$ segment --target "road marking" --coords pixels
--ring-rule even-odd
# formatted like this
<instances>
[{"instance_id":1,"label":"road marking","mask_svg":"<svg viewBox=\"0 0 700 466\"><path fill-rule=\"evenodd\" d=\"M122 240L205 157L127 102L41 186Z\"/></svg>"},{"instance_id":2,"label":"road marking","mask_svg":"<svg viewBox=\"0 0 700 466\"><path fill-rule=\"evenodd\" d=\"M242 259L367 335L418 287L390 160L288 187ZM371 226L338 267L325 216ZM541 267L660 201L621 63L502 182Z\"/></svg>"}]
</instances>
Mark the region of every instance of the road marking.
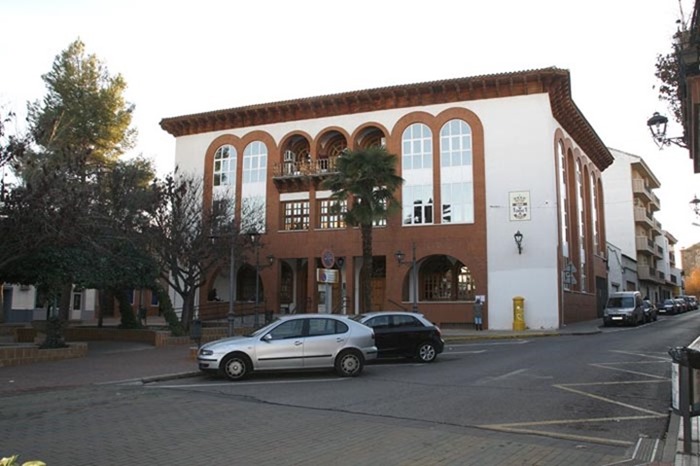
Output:
<instances>
[{"instance_id":1,"label":"road marking","mask_svg":"<svg viewBox=\"0 0 700 466\"><path fill-rule=\"evenodd\" d=\"M661 376L656 375L643 372L635 371L613 367L612 368L611 364L618 364L616 363L593 363L589 365L596 367L608 370L612 370L620 372L628 373L636 375L644 376L656 379L669 380L667 377Z\"/></svg>"},{"instance_id":2,"label":"road marking","mask_svg":"<svg viewBox=\"0 0 700 466\"><path fill-rule=\"evenodd\" d=\"M222 386L233 387L245 387L255 385L269 385L292 384L327 382L337 382L351 380L348 378L339 378L329 379L297 380L268 381L252 382L231 382L233 381L226 382L203 384L171 385L150 385L146 388L189 388L212 387Z\"/></svg>"},{"instance_id":3,"label":"road marking","mask_svg":"<svg viewBox=\"0 0 700 466\"><path fill-rule=\"evenodd\" d=\"M620 381L600 382L580 383L564 384L570 386L586 386L609 385L613 385L634 384L638 384L661 383L665 383L669 381L669 379L665 379L661 380L653 380L631 381Z\"/></svg>"},{"instance_id":4,"label":"road marking","mask_svg":"<svg viewBox=\"0 0 700 466\"><path fill-rule=\"evenodd\" d=\"M491 342L475 343L465 343L461 344L451 343L447 346L450 347L473 346L489 346L512 345L520 345L530 343L530 340L510 340L506 341Z\"/></svg>"},{"instance_id":5,"label":"road marking","mask_svg":"<svg viewBox=\"0 0 700 466\"><path fill-rule=\"evenodd\" d=\"M575 389L568 385L564 384L555 384L554 387L557 388L575 393L591 398L601 401L624 407L637 411L649 414L653 416L660 417L664 417L668 414L661 413L632 405L601 396Z\"/></svg>"},{"instance_id":6,"label":"road marking","mask_svg":"<svg viewBox=\"0 0 700 466\"><path fill-rule=\"evenodd\" d=\"M633 410L643 414L630 416L621 416L601 418L588 418L549 420L529 422L481 425L480 428L513 433L531 434L577 441L583 441L616 446L631 446L636 443L629 441L539 430L536 427L603 422L637 421L647 419L656 419L668 417L668 413L661 413L641 407L621 402L599 395L575 388L618 385L669 383L669 378L647 373L614 367L616 365L631 364L635 362L621 362L619 363L592 363L591 366L603 369L633 374L646 377L646 380L630 381L617 381L561 384L554 384L553 387L589 398ZM668 358L652 355L620 351L611 352L631 355L644 358L663 359L659 361L637 361L636 364L645 364L661 362L668 362ZM521 373L526 370L524 369L491 379L494 380ZM652 458L655 457L658 446L658 441L653 447ZM639 448L639 441L636 446Z\"/></svg>"},{"instance_id":7,"label":"road marking","mask_svg":"<svg viewBox=\"0 0 700 466\"><path fill-rule=\"evenodd\" d=\"M582 441L607 445L628 447L634 444L633 442L603 438L555 432L542 431L538 430L515 428L511 428L506 425L488 425L486 426L478 426L478 427L491 430L512 433L530 434L574 441Z\"/></svg>"},{"instance_id":8,"label":"road marking","mask_svg":"<svg viewBox=\"0 0 700 466\"><path fill-rule=\"evenodd\" d=\"M628 355L638 356L659 359L666 362L667 362L672 360L667 356L662 356L654 355L646 353L641 353L633 352L618 350L612 350L613 353L618 353Z\"/></svg>"},{"instance_id":9,"label":"road marking","mask_svg":"<svg viewBox=\"0 0 700 466\"><path fill-rule=\"evenodd\" d=\"M492 377L485 377L480 379L475 382L476 385L479 385L495 381L500 381L522 373L527 371L529 369L520 369L515 371L498 376Z\"/></svg>"},{"instance_id":10,"label":"road marking","mask_svg":"<svg viewBox=\"0 0 700 466\"><path fill-rule=\"evenodd\" d=\"M446 353L444 354L478 354L486 352L486 350L475 350L473 351L449 351Z\"/></svg>"}]
</instances>

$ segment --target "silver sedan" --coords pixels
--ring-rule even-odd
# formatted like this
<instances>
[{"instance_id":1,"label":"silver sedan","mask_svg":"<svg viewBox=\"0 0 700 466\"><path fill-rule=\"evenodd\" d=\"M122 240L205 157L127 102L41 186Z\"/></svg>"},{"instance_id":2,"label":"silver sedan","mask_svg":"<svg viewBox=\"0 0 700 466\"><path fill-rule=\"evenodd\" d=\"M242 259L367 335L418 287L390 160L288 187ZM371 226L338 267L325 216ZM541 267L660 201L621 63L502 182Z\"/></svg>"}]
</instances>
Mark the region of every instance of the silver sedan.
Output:
<instances>
[{"instance_id":1,"label":"silver sedan","mask_svg":"<svg viewBox=\"0 0 700 466\"><path fill-rule=\"evenodd\" d=\"M362 373L365 361L375 359L377 355L374 332L371 328L341 316L318 314L303 314L283 317L249 335L222 339L205 344L198 351L199 370L223 374L231 380L241 380L255 371L322 369L334 369L340 376L353 377Z\"/></svg>"}]
</instances>

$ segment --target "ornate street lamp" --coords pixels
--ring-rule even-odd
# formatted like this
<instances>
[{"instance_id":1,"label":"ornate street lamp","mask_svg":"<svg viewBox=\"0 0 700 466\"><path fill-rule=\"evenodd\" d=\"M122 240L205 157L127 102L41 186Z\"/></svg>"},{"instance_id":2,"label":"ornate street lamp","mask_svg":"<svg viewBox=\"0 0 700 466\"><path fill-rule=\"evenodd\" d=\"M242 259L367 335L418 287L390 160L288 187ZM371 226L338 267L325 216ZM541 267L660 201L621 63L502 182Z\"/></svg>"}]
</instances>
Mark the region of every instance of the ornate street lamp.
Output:
<instances>
[{"instance_id":1,"label":"ornate street lamp","mask_svg":"<svg viewBox=\"0 0 700 466\"><path fill-rule=\"evenodd\" d=\"M661 149L666 146L674 144L680 147L686 148L686 144L683 137L676 137L670 138L666 137L668 118L656 112L647 121L647 126L648 126L655 144Z\"/></svg>"},{"instance_id":2,"label":"ornate street lamp","mask_svg":"<svg viewBox=\"0 0 700 466\"><path fill-rule=\"evenodd\" d=\"M695 195L694 194L694 198L690 201L691 207L696 217L700 217L700 199Z\"/></svg>"}]
</instances>

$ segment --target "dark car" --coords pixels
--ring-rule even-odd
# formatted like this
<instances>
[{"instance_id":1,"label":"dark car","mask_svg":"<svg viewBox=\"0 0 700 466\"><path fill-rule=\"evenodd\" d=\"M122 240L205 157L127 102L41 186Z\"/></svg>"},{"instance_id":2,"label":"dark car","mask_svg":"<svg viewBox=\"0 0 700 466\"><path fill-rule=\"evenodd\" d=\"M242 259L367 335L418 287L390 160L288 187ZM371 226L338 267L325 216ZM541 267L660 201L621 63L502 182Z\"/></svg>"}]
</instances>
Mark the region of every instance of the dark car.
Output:
<instances>
[{"instance_id":1,"label":"dark car","mask_svg":"<svg viewBox=\"0 0 700 466\"><path fill-rule=\"evenodd\" d=\"M677 304L678 311L679 313L683 313L687 311L688 310L686 301L682 298L677 296L673 298L674 300Z\"/></svg>"},{"instance_id":2,"label":"dark car","mask_svg":"<svg viewBox=\"0 0 700 466\"><path fill-rule=\"evenodd\" d=\"M421 314L412 312L387 311L383 312L375 312L358 315L352 318L370 327L374 330L377 349L379 358L396 357L414 357L423 362L433 362L444 349L444 342L442 338L440 329Z\"/></svg>"},{"instance_id":3,"label":"dark car","mask_svg":"<svg viewBox=\"0 0 700 466\"><path fill-rule=\"evenodd\" d=\"M659 312L663 312L665 314L677 314L679 311L678 306L674 299L665 299L662 305L658 308Z\"/></svg>"}]
</instances>

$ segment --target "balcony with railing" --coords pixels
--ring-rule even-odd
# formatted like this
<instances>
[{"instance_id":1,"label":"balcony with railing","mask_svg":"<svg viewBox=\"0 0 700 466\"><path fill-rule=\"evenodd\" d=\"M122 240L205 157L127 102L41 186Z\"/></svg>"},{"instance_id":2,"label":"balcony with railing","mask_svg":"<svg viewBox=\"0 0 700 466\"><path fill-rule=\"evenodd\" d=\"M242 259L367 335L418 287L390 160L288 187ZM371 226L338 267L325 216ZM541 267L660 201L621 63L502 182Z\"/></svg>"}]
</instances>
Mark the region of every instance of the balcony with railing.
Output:
<instances>
[{"instance_id":1,"label":"balcony with railing","mask_svg":"<svg viewBox=\"0 0 700 466\"><path fill-rule=\"evenodd\" d=\"M660 210L660 202L657 196L650 190L642 179L633 179L632 181L633 193L639 196L647 201L653 210Z\"/></svg>"},{"instance_id":2,"label":"balcony with railing","mask_svg":"<svg viewBox=\"0 0 700 466\"><path fill-rule=\"evenodd\" d=\"M293 183L311 179L319 179L336 172L336 165L337 157L313 160L299 161L288 161L281 163L277 163L273 165L273 180L277 183L293 182Z\"/></svg>"},{"instance_id":3,"label":"balcony with railing","mask_svg":"<svg viewBox=\"0 0 700 466\"><path fill-rule=\"evenodd\" d=\"M655 251L656 251L654 242L646 236L641 235L636 237L636 249L638 253L642 253L650 255L655 255Z\"/></svg>"},{"instance_id":4,"label":"balcony with railing","mask_svg":"<svg viewBox=\"0 0 700 466\"><path fill-rule=\"evenodd\" d=\"M659 283L664 283L665 281L660 278L659 273L654 267L647 265L637 265L637 272L639 280L651 281Z\"/></svg>"},{"instance_id":5,"label":"balcony with railing","mask_svg":"<svg viewBox=\"0 0 700 466\"><path fill-rule=\"evenodd\" d=\"M634 218L635 222L644 226L648 228L654 229L655 227L653 216L649 213L647 211L644 207L634 206Z\"/></svg>"}]
</instances>

